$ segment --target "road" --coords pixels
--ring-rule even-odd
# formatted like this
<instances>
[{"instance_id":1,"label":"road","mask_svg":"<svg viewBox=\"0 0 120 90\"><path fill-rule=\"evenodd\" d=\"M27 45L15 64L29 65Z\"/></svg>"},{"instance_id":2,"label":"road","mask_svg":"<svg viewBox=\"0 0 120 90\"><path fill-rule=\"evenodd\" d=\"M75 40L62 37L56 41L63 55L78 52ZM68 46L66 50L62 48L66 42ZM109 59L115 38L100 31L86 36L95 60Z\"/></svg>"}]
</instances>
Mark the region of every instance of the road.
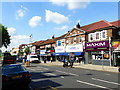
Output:
<instances>
[{"instance_id":1,"label":"road","mask_svg":"<svg viewBox=\"0 0 120 90\"><path fill-rule=\"evenodd\" d=\"M40 64L32 64L32 67L26 67L27 70L30 71L32 77L32 81L30 85L31 88L37 88L49 86L59 89L68 88L78 89L80 88L84 89L87 88L91 89L89 88L99 89L103 89L108 90L106 89L112 90L116 90L114 89L119 90L120 88L120 84L119 77L118 73L105 72L90 70L77 68L73 68L65 67L67 68L62 67L52 66L44 66Z\"/></svg>"}]
</instances>

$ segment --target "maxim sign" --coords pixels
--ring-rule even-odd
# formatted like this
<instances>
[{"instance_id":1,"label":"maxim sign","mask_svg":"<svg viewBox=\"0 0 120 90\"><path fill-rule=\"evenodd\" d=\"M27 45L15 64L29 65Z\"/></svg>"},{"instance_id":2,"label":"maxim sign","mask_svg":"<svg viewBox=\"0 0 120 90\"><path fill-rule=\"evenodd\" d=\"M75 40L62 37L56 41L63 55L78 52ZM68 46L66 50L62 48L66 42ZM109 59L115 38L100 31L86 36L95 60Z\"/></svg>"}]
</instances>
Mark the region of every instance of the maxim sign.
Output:
<instances>
[{"instance_id":1,"label":"maxim sign","mask_svg":"<svg viewBox=\"0 0 120 90\"><path fill-rule=\"evenodd\" d=\"M109 41L97 41L99 42L94 42L86 43L85 46L86 50L88 48L102 48L109 47Z\"/></svg>"}]
</instances>

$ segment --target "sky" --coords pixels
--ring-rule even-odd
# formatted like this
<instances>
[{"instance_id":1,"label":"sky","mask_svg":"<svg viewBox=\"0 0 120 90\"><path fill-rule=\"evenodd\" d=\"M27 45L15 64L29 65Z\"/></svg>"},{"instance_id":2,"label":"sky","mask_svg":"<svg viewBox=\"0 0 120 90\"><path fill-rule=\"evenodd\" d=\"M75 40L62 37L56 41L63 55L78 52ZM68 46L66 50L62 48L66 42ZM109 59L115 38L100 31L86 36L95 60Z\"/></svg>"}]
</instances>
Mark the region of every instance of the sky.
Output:
<instances>
[{"instance_id":1,"label":"sky","mask_svg":"<svg viewBox=\"0 0 120 90\"><path fill-rule=\"evenodd\" d=\"M52 38L53 34L56 37L60 36L73 29L78 22L79 22L81 26L82 26L96 22L101 20L105 20L109 22L115 21L118 20L118 2L92 2L89 0L84 0L87 2L82 2L82 0L78 1L80 2L73 2L76 0L49 0L49 2L2 2L2 4L0 4L0 7L2 7L2 19L0 19L0 23L4 25L4 26L8 28L8 31L11 37L11 43L7 49L7 50L11 50L9 49L17 47L21 44L25 44L37 41L44 40ZM32 35L32 37L30 40L30 35ZM4 47L3 50L6 50ZM63 2L58 2L61 1Z\"/></svg>"}]
</instances>

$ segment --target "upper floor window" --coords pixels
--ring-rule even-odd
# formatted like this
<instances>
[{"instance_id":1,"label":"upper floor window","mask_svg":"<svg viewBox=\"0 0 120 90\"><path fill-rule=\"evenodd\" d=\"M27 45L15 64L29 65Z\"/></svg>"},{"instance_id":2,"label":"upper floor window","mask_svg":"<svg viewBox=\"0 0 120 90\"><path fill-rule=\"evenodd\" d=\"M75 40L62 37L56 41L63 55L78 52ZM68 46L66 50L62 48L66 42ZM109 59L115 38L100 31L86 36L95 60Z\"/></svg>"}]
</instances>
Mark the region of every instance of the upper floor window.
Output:
<instances>
[{"instance_id":1,"label":"upper floor window","mask_svg":"<svg viewBox=\"0 0 120 90\"><path fill-rule=\"evenodd\" d=\"M74 37L73 42L76 42L76 37Z\"/></svg>"},{"instance_id":2,"label":"upper floor window","mask_svg":"<svg viewBox=\"0 0 120 90\"><path fill-rule=\"evenodd\" d=\"M80 36L79 41L80 42L82 42L82 36Z\"/></svg>"},{"instance_id":3,"label":"upper floor window","mask_svg":"<svg viewBox=\"0 0 120 90\"><path fill-rule=\"evenodd\" d=\"M71 43L71 39L69 37L68 41L69 45Z\"/></svg>"},{"instance_id":4,"label":"upper floor window","mask_svg":"<svg viewBox=\"0 0 120 90\"><path fill-rule=\"evenodd\" d=\"M60 46L61 46L61 41L58 41L57 45Z\"/></svg>"},{"instance_id":5,"label":"upper floor window","mask_svg":"<svg viewBox=\"0 0 120 90\"><path fill-rule=\"evenodd\" d=\"M101 38L102 40L107 38L107 31L105 30L103 31L101 31Z\"/></svg>"},{"instance_id":6,"label":"upper floor window","mask_svg":"<svg viewBox=\"0 0 120 90\"><path fill-rule=\"evenodd\" d=\"M98 31L96 34L96 40L99 40L100 38L100 33Z\"/></svg>"},{"instance_id":7,"label":"upper floor window","mask_svg":"<svg viewBox=\"0 0 120 90\"><path fill-rule=\"evenodd\" d=\"M93 34L90 34L90 41L94 40L93 39Z\"/></svg>"},{"instance_id":8,"label":"upper floor window","mask_svg":"<svg viewBox=\"0 0 120 90\"><path fill-rule=\"evenodd\" d=\"M118 35L120 36L120 31L118 31Z\"/></svg>"}]
</instances>

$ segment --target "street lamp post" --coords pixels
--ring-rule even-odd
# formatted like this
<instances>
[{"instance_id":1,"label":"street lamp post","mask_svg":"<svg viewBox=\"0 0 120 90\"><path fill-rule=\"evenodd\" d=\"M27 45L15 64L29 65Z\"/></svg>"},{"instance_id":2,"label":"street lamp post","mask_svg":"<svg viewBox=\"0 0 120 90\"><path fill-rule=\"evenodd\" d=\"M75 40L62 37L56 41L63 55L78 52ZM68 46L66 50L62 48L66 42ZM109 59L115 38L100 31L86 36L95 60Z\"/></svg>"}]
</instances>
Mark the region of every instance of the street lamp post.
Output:
<instances>
[{"instance_id":1,"label":"street lamp post","mask_svg":"<svg viewBox=\"0 0 120 90\"><path fill-rule=\"evenodd\" d=\"M104 71L103 63L103 59L104 51L101 51L102 57L102 68Z\"/></svg>"}]
</instances>

